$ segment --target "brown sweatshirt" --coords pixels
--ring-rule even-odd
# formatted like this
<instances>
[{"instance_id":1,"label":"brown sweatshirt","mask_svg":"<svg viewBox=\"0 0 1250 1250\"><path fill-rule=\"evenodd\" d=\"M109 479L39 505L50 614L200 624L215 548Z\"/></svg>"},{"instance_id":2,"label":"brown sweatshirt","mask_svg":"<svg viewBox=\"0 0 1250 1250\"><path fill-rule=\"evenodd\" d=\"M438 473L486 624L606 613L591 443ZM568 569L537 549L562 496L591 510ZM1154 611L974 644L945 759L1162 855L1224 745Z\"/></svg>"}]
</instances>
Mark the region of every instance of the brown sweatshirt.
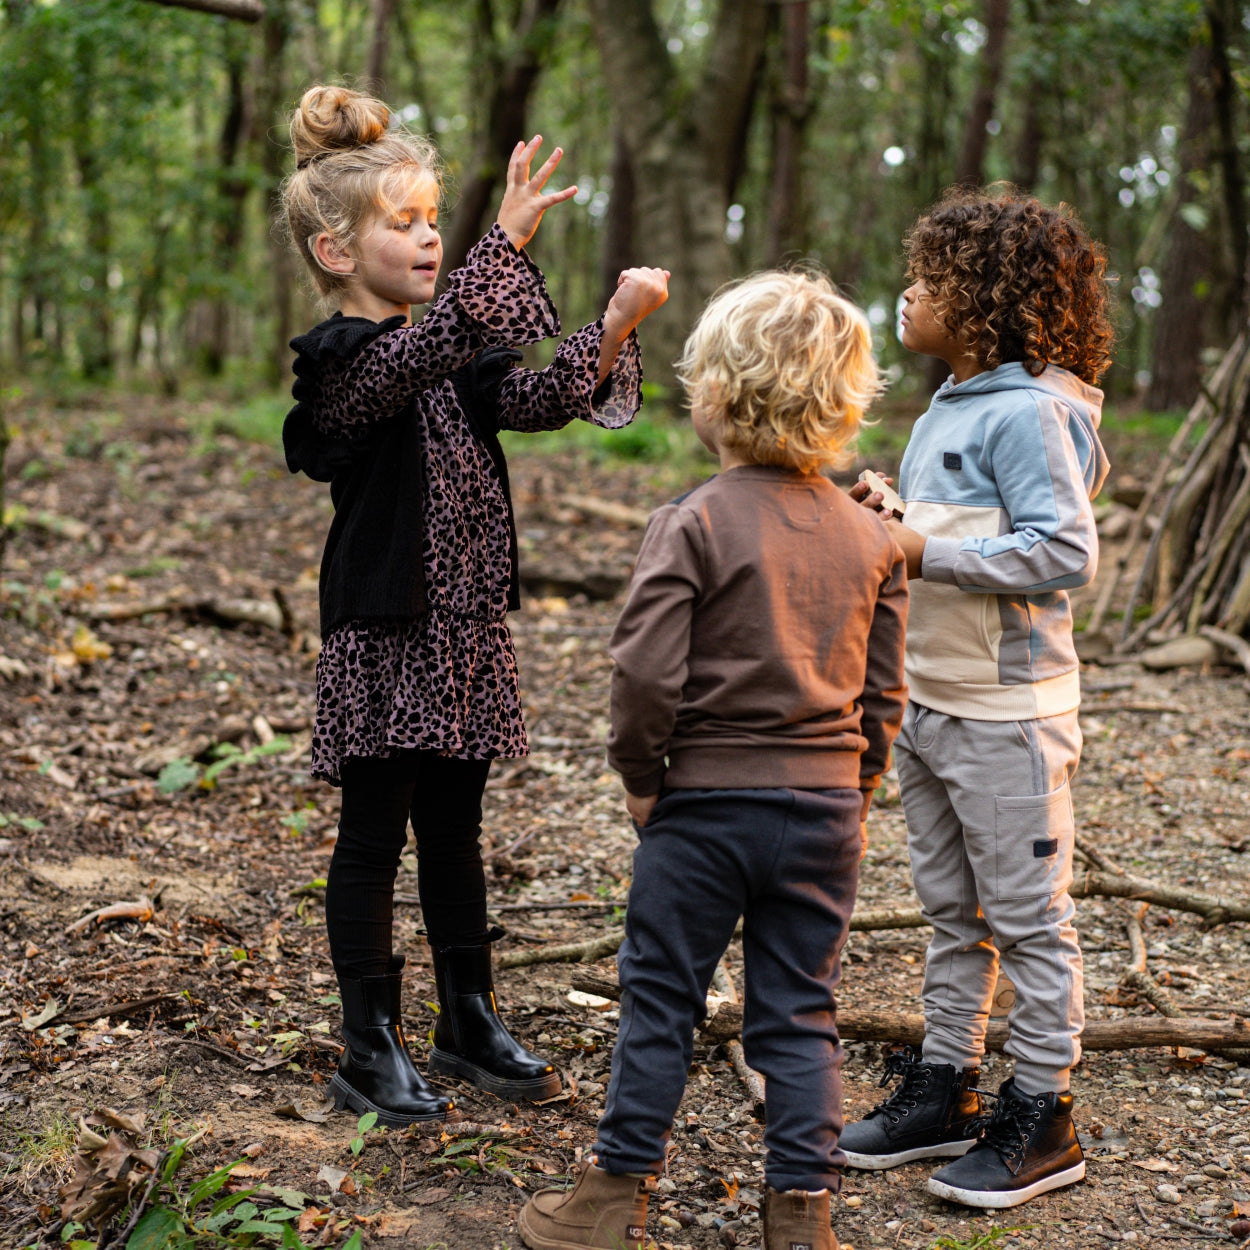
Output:
<instances>
[{"instance_id":1,"label":"brown sweatshirt","mask_svg":"<svg viewBox=\"0 0 1250 1250\"><path fill-rule=\"evenodd\" d=\"M903 556L877 515L820 475L756 465L728 469L652 515L643 541L626 602L610 643L613 669L608 757L630 793L645 797L667 788L858 788L864 792L864 815L884 769L907 702L902 668L908 591Z\"/></svg>"}]
</instances>

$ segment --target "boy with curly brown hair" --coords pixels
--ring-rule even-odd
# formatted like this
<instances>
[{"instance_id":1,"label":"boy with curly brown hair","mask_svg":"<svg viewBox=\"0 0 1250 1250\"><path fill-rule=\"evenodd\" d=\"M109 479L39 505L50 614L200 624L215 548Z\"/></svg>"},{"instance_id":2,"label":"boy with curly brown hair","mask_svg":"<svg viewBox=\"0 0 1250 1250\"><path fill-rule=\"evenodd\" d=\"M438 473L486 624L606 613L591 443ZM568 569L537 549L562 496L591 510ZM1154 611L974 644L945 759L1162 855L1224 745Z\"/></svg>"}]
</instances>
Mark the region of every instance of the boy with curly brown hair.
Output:
<instances>
[{"instance_id":1,"label":"boy with curly brown hair","mask_svg":"<svg viewBox=\"0 0 1250 1250\"><path fill-rule=\"evenodd\" d=\"M955 1158L927 1181L931 1193L979 1208L1008 1208L1085 1176L1068 1083L1084 1023L1082 963L1070 893L1075 832L1070 785L1080 754L1078 666L1068 592L1093 579L1098 543L1091 504L1109 469L1098 435L1102 395L1095 385L1111 360L1105 254L1072 214L1011 190L949 192L910 232L901 339L910 350L942 359L952 372L914 428L899 471L905 514L886 523L907 556L912 595L906 654L909 703L895 749L915 889L933 929L924 978L925 1034L922 1051L905 1048L888 1056L886 1075L902 1078L892 1096L842 1134L849 1165L880 1170L921 1158ZM999 964L1016 987L1005 1050L1016 1061L987 1118L975 1086ZM871 506L882 497L860 485L852 493Z\"/></svg>"}]
</instances>

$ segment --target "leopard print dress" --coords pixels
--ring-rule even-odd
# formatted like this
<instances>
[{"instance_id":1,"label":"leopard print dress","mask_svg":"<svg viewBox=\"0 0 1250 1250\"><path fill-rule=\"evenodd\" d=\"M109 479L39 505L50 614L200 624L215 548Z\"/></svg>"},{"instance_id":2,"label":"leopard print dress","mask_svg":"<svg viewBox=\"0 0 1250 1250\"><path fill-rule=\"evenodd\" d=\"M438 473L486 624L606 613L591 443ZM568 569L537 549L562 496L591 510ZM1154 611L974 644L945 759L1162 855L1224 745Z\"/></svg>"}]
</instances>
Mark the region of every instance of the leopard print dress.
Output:
<instances>
[{"instance_id":1,"label":"leopard print dress","mask_svg":"<svg viewBox=\"0 0 1250 1250\"><path fill-rule=\"evenodd\" d=\"M558 317L540 272L496 225L470 252L463 267L449 275L449 288L416 324L380 333L349 359L329 359L323 366L312 422L328 438L358 439L376 422L392 419L415 398L424 473L424 570L427 611L416 620L348 620L323 641L316 674L317 707L312 749L312 775L339 785L341 764L348 757L384 757L411 747L463 759L512 758L528 753L515 654L506 619L511 567L505 498L498 471L474 434L447 376L486 346L530 344L559 332ZM560 428L577 417L609 429L630 423L641 404L641 360L634 334L623 346L606 385L597 395L601 319L569 336L544 370L514 369L500 388L500 428L527 432Z\"/></svg>"}]
</instances>

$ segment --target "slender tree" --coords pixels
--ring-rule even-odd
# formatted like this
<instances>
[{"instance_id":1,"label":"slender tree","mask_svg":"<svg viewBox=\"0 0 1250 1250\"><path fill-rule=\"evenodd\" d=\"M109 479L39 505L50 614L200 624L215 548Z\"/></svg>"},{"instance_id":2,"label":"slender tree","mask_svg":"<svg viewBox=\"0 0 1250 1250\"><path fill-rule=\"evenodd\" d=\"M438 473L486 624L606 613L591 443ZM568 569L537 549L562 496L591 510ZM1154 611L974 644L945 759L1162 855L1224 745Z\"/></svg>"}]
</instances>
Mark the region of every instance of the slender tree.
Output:
<instances>
[{"instance_id":1,"label":"slender tree","mask_svg":"<svg viewBox=\"0 0 1250 1250\"><path fill-rule=\"evenodd\" d=\"M665 267L680 273L666 305L648 321L649 341L657 347L652 358L665 363L674 360L686 332L709 295L732 274L732 258L725 235L726 213L743 167L748 129L757 89L769 14L765 0L722 0L710 29L700 71L693 82L685 81L662 35L651 0L590 0L590 12L615 126L620 131L634 166L635 221L643 226L646 252L634 261ZM662 365L651 376L665 374Z\"/></svg>"},{"instance_id":2,"label":"slender tree","mask_svg":"<svg viewBox=\"0 0 1250 1250\"><path fill-rule=\"evenodd\" d=\"M450 231L445 241L444 275L460 265L470 247L477 241L513 148L525 135L530 100L553 36L561 0L525 0L506 47L501 47L496 37L494 12L490 0L478 0L478 35L482 48L482 60L490 69L485 85L488 101L486 119L459 194Z\"/></svg>"},{"instance_id":3,"label":"slender tree","mask_svg":"<svg viewBox=\"0 0 1250 1250\"><path fill-rule=\"evenodd\" d=\"M1161 280L1162 303L1157 311L1153 338L1151 379L1145 400L1146 406L1155 411L1188 407L1198 394L1202 370L1201 351L1208 340L1211 304L1212 254L1210 230L1211 211L1203 202L1202 189L1210 163L1214 113L1212 73L1213 61L1210 39L1197 37L1189 58L1189 99L1179 147L1179 188Z\"/></svg>"},{"instance_id":4,"label":"slender tree","mask_svg":"<svg viewBox=\"0 0 1250 1250\"><path fill-rule=\"evenodd\" d=\"M802 165L807 129L814 103L809 81L810 5L806 0L795 0L781 10L778 64L771 86L772 157L764 260L767 264L776 265L790 252L801 250L805 246Z\"/></svg>"},{"instance_id":5,"label":"slender tree","mask_svg":"<svg viewBox=\"0 0 1250 1250\"><path fill-rule=\"evenodd\" d=\"M1004 67L1010 8L1009 0L984 0L983 21L985 32L985 42L978 61L977 84L967 116L955 177L956 183L975 184L982 181L989 124L994 116L997 94Z\"/></svg>"}]
</instances>

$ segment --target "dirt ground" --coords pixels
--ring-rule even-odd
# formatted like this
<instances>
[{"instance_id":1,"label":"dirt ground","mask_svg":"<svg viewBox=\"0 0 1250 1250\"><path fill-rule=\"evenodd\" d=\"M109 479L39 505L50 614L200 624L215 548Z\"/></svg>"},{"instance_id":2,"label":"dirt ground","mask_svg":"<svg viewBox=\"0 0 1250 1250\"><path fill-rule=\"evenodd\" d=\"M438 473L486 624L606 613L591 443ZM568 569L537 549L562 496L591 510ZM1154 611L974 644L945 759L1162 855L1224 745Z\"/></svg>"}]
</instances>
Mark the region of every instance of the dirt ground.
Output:
<instances>
[{"instance_id":1,"label":"dirt ground","mask_svg":"<svg viewBox=\"0 0 1250 1250\"><path fill-rule=\"evenodd\" d=\"M17 506L0 601L0 1247L60 1243L59 1191L79 1145L79 1119L104 1107L140 1123L135 1148L193 1138L179 1175L190 1181L237 1159L232 1186L260 1187L259 1205L295 1204L306 1242L482 1250L518 1247L514 1216L529 1192L561 1181L595 1136L618 1017L611 1007L570 997L570 976L593 969L548 961L499 972L499 995L515 1031L565 1070L567 1092L545 1106L512 1106L456 1085L454 1123L358 1135L353 1118L320 1110L336 1056L336 1008L322 922L322 885L334 835L338 795L305 773L316 646L316 567L330 506L322 488L287 475L277 451L187 424L185 408L137 399L126 409L19 410L9 462L9 504ZM510 930L503 953L589 939L619 930L633 837L603 755L607 668L604 648L640 530L571 507L569 493L646 509L675 493L673 479L644 464L613 468L568 452L512 460L528 592L514 620L534 754L496 767L487 794L486 836L495 917ZM1245 1244L1250 1210L1250 1067L1200 1052L1159 1048L1089 1053L1076 1073L1077 1122L1089 1157L1087 1182L999 1216L975 1214L926 1195L922 1164L877 1174L850 1171L835 1203L834 1228L845 1247L1013 1246L1079 1250L1115 1244ZM1074 794L1084 840L1120 869L1194 891L1240 899L1247 897L1249 689L1240 669L1152 673L1129 663L1085 671L1085 756ZM700 1041L648 1231L659 1247L758 1246L762 1124L723 1047ZM1250 936L1244 924L1207 926L1192 914L1152 907L1144 918L1149 970L1184 1014L1221 1019L1250 1014ZM842 1005L919 1010L924 930L856 932L847 948ZM1148 1016L1155 1010L1123 981L1130 962L1125 902L1091 898L1078 903L1090 1019ZM914 906L896 788L887 786L862 874L861 907ZM407 956L406 1025L418 1057L426 1051L435 995L409 856L399 882L398 943ZM846 1110L854 1118L880 1099L878 1044L847 1045ZM235 600L254 601L274 620L238 623ZM1010 1071L996 1055L982 1080L992 1090ZM141 904L118 918L91 914L116 903ZM1113 460L1132 461L1107 429ZM614 976L610 956L592 970Z\"/></svg>"}]
</instances>

